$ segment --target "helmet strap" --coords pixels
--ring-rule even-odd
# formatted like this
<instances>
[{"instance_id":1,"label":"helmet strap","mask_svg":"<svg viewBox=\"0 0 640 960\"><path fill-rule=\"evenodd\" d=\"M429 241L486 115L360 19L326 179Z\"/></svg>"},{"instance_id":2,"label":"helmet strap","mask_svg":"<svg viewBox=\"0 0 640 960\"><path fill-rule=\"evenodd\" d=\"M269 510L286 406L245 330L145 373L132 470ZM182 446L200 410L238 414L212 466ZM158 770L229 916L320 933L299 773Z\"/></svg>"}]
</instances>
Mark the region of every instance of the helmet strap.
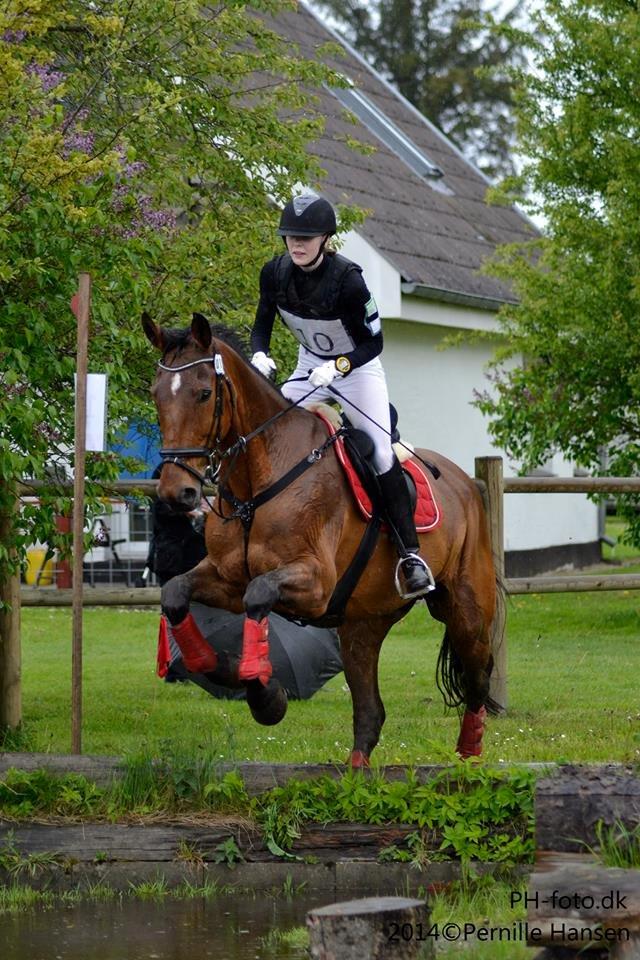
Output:
<instances>
[{"instance_id":1,"label":"helmet strap","mask_svg":"<svg viewBox=\"0 0 640 960\"><path fill-rule=\"evenodd\" d=\"M323 238L322 242L319 248L318 252L311 262L305 265L304 270L308 270L314 266L324 254L324 250L325 246L329 239L330 234L326 234ZM288 249L286 241L287 241L287 237L283 235L282 239L286 248Z\"/></svg>"},{"instance_id":2,"label":"helmet strap","mask_svg":"<svg viewBox=\"0 0 640 960\"><path fill-rule=\"evenodd\" d=\"M324 236L324 237L317 254L315 258L306 265L305 269L309 270L308 269L314 266L323 255L325 246L329 238L328 234Z\"/></svg>"}]
</instances>

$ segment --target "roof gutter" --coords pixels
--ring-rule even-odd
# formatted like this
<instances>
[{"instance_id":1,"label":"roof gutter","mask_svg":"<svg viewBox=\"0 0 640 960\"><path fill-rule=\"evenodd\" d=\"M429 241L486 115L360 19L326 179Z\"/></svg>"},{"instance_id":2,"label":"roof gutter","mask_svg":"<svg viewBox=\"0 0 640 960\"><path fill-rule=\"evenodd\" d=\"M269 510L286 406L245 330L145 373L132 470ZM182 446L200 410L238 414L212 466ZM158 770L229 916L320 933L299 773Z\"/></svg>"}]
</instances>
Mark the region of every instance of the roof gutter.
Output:
<instances>
[{"instance_id":1,"label":"roof gutter","mask_svg":"<svg viewBox=\"0 0 640 960\"><path fill-rule=\"evenodd\" d=\"M500 299L480 296L441 288L437 288L414 282L402 281L401 286L401 292L406 295L414 296L424 299L435 301L453 303L483 310L495 312L505 304L518 302L513 298L505 297Z\"/></svg>"}]
</instances>

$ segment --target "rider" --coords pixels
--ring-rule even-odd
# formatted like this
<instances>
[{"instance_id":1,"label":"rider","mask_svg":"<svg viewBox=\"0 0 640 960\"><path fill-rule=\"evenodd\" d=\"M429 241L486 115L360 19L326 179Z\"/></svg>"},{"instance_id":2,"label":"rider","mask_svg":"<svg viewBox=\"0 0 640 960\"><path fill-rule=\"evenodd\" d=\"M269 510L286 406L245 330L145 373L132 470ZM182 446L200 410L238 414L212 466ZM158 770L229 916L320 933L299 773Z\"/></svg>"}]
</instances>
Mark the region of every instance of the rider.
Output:
<instances>
[{"instance_id":1,"label":"rider","mask_svg":"<svg viewBox=\"0 0 640 960\"><path fill-rule=\"evenodd\" d=\"M339 380L339 390L353 426L367 433L375 445L373 458L387 515L398 533L400 562L405 584L401 595L407 599L425 595L433 586L429 568L418 555L419 545L405 477L391 446L389 404L385 374L379 358L383 344L381 324L375 301L368 289L358 265L326 248L326 243L337 230L335 211L328 201L311 192L290 199L284 208L277 233L284 238L286 252L264 264L260 277L260 297L251 337L252 363L267 378L275 372L276 364L268 354L276 311L300 344L297 365L291 379L282 386L282 393L289 401L299 401L309 390L309 385L318 388L313 399L335 399L327 388L335 379ZM362 415L356 408L366 411L371 420Z\"/></svg>"}]
</instances>

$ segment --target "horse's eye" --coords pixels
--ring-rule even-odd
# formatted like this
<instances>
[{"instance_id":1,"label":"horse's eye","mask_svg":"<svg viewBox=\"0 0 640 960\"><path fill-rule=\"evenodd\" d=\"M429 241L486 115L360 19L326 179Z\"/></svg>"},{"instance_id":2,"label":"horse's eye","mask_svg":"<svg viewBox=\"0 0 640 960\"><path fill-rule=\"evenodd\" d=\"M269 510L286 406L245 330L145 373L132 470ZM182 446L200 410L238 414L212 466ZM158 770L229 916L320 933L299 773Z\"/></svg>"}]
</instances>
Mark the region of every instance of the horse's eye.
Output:
<instances>
[{"instance_id":1,"label":"horse's eye","mask_svg":"<svg viewBox=\"0 0 640 960\"><path fill-rule=\"evenodd\" d=\"M198 398L198 402L204 403L210 399L212 392L209 388L201 391Z\"/></svg>"}]
</instances>

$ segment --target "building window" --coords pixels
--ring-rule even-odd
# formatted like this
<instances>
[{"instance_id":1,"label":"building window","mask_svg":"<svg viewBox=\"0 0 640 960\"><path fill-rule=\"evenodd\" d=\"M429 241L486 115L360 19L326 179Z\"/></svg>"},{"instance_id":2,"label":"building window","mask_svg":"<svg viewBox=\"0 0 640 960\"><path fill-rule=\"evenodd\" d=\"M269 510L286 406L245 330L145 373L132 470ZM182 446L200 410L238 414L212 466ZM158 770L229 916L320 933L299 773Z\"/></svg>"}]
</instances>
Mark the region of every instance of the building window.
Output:
<instances>
[{"instance_id":1,"label":"building window","mask_svg":"<svg viewBox=\"0 0 640 960\"><path fill-rule=\"evenodd\" d=\"M443 171L436 164L432 163L407 135L400 130L393 121L360 91L352 85L346 88L328 88L333 95L351 112L380 140L409 166L417 175L442 192L453 193L442 183Z\"/></svg>"},{"instance_id":2,"label":"building window","mask_svg":"<svg viewBox=\"0 0 640 960\"><path fill-rule=\"evenodd\" d=\"M152 515L149 507L134 503L129 506L129 540L132 542L148 542L151 540L152 528Z\"/></svg>"}]
</instances>

